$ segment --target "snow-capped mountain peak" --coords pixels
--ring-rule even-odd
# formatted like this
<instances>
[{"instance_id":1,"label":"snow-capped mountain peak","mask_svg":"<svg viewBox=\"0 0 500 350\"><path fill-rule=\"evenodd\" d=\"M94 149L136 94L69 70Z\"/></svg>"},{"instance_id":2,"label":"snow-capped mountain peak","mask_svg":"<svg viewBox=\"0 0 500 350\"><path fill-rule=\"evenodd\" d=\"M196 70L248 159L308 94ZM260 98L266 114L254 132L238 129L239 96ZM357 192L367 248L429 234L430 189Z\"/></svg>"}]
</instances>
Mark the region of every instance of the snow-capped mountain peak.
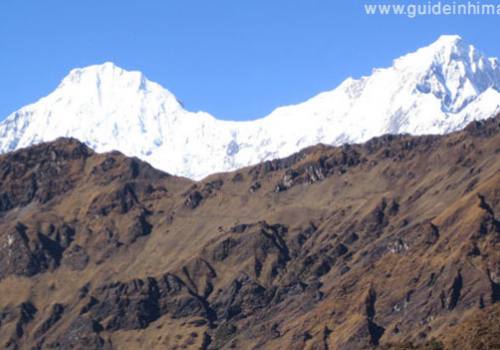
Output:
<instances>
[{"instance_id":1,"label":"snow-capped mountain peak","mask_svg":"<svg viewBox=\"0 0 500 350\"><path fill-rule=\"evenodd\" d=\"M124 93L143 96L149 93L161 93L162 96L168 99L173 108L181 106L173 94L159 85L148 80L141 71L128 71L121 68L110 62L106 62L102 64L73 69L69 73L61 82L55 91L61 90L65 93L84 94L93 93L98 95L107 94L121 95L123 97L131 97L123 95ZM105 102L112 102L115 100L109 100Z\"/></svg>"},{"instance_id":2,"label":"snow-capped mountain peak","mask_svg":"<svg viewBox=\"0 0 500 350\"><path fill-rule=\"evenodd\" d=\"M448 64L454 60L463 60L472 63L478 58L483 55L478 52L479 55L470 56L470 52L476 52L475 48L459 36L457 35L441 35L436 41L429 45L396 59L393 65L399 68L424 69L433 64L438 65L444 65Z\"/></svg>"},{"instance_id":3,"label":"snow-capped mountain peak","mask_svg":"<svg viewBox=\"0 0 500 350\"><path fill-rule=\"evenodd\" d=\"M358 79L348 78L334 90L321 93L302 103L278 108L267 116L250 122L234 122L218 120L207 113L186 111L172 93L146 78L141 72L124 70L110 62L72 70L62 81L53 93L11 114L0 125L0 152L5 152L63 136L76 137L98 151L120 150L127 155L142 158L156 167L171 173L198 179L215 172L231 170L272 158L286 156L304 147L319 143L338 145L347 142L360 142L385 133L443 133L459 129L472 120L486 118L500 111L500 68L495 58L489 58L458 36L442 36L430 45L396 59L391 67L373 70L372 75Z\"/></svg>"},{"instance_id":4,"label":"snow-capped mountain peak","mask_svg":"<svg viewBox=\"0 0 500 350\"><path fill-rule=\"evenodd\" d=\"M0 150L7 151L63 136L75 137L84 141L97 150L106 150L117 149L131 155L141 155L150 152L157 144L162 142L163 135L160 131L164 119L175 119L184 111L174 95L159 85L146 79L142 73L137 71L127 71L109 62L103 64L74 69L64 78L54 92L35 103L24 107L7 118L0 127ZM11 130L17 130L14 135Z\"/></svg>"},{"instance_id":5,"label":"snow-capped mountain peak","mask_svg":"<svg viewBox=\"0 0 500 350\"><path fill-rule=\"evenodd\" d=\"M500 71L495 59L490 59L465 41L459 36L451 35L449 36L442 36L434 43L413 53L407 55L395 61L394 67L398 70L416 72L416 90L423 94L432 94L441 101L442 112L457 113L461 111L479 95L491 88L498 91L500 87Z\"/></svg>"}]
</instances>

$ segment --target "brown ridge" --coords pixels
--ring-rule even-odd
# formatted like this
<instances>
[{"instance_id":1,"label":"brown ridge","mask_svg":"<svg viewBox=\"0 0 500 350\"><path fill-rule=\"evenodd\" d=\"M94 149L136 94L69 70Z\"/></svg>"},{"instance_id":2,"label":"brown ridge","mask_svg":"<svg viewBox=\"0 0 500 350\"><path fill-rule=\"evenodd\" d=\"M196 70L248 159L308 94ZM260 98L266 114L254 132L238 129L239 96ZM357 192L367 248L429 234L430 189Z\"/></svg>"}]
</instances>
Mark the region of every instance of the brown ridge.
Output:
<instances>
[{"instance_id":1,"label":"brown ridge","mask_svg":"<svg viewBox=\"0 0 500 350\"><path fill-rule=\"evenodd\" d=\"M465 130L442 136L385 135L362 144L339 147L317 145L283 159L270 161L229 173L215 174L199 182L162 173L141 161L116 152L97 154L75 139L60 139L0 156L0 347L8 349L491 349L500 349L500 116L471 124Z\"/></svg>"}]
</instances>

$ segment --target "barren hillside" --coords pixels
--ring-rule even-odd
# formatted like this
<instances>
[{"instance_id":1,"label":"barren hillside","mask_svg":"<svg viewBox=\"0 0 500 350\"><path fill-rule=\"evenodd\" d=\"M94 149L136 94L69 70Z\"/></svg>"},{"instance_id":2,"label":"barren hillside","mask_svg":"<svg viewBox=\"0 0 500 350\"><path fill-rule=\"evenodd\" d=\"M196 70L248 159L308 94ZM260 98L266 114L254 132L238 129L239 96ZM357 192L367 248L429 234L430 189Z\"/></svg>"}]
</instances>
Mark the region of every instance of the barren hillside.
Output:
<instances>
[{"instance_id":1,"label":"barren hillside","mask_svg":"<svg viewBox=\"0 0 500 350\"><path fill-rule=\"evenodd\" d=\"M215 174L199 182L167 175L138 160L115 153L97 154L75 139L61 139L0 156L0 347L10 349L358 349L378 347L385 349L500 349L500 117L470 124L465 130L444 136L383 136L358 145L340 147L314 146L285 159L270 161L230 173Z\"/></svg>"}]
</instances>

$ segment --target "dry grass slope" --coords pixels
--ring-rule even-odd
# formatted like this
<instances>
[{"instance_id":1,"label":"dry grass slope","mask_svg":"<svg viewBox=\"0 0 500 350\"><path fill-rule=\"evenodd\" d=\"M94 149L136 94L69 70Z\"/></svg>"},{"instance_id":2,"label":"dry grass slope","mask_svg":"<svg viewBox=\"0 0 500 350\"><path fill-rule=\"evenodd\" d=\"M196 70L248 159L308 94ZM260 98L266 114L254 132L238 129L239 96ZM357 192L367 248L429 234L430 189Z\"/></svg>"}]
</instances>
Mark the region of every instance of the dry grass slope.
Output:
<instances>
[{"instance_id":1,"label":"dry grass slope","mask_svg":"<svg viewBox=\"0 0 500 350\"><path fill-rule=\"evenodd\" d=\"M63 139L0 156L0 347L8 349L370 349L499 349L500 329L500 116L483 122L474 122L463 131L443 136L384 136L360 145L338 147L314 146L285 159L270 161L231 173L215 174L198 183L159 172L140 160L128 158L119 153L97 154L76 140Z\"/></svg>"}]
</instances>

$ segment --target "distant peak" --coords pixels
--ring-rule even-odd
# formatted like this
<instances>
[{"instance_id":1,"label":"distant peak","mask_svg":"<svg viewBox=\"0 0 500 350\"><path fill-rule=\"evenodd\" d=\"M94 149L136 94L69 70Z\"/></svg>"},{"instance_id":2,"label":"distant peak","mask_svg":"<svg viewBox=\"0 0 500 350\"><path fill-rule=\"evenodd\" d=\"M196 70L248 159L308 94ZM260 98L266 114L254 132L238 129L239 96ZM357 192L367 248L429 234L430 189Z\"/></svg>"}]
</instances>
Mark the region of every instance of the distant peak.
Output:
<instances>
[{"instance_id":1,"label":"distant peak","mask_svg":"<svg viewBox=\"0 0 500 350\"><path fill-rule=\"evenodd\" d=\"M135 70L126 70L109 61L100 64L90 65L85 67L72 69L65 78L61 81L56 90L57 96L73 103L95 99L96 105L113 106L122 103L118 101L134 99L138 101L146 98L146 94L150 96L149 98L164 101L168 106L169 110L175 110L182 107L177 99L171 92L155 82L148 80L142 72Z\"/></svg>"},{"instance_id":2,"label":"distant peak","mask_svg":"<svg viewBox=\"0 0 500 350\"><path fill-rule=\"evenodd\" d=\"M80 69L83 71L93 71L98 72L101 74L115 74L120 75L126 73L140 73L138 72L132 71L128 71L122 68L110 61L107 61L101 64L91 65Z\"/></svg>"},{"instance_id":3,"label":"distant peak","mask_svg":"<svg viewBox=\"0 0 500 350\"><path fill-rule=\"evenodd\" d=\"M441 35L433 42L427 46L422 49L428 49L440 50L444 48L467 48L470 46L468 42L459 35Z\"/></svg>"},{"instance_id":4,"label":"distant peak","mask_svg":"<svg viewBox=\"0 0 500 350\"><path fill-rule=\"evenodd\" d=\"M110 61L107 61L99 65L95 65L98 66L105 68L117 68L122 69L119 67L114 63Z\"/></svg>"},{"instance_id":5,"label":"distant peak","mask_svg":"<svg viewBox=\"0 0 500 350\"><path fill-rule=\"evenodd\" d=\"M135 73L133 72L129 72L124 69L119 67L112 62L108 62L110 61L100 64L92 65L84 67L72 69L69 73L63 80L63 82L79 82L82 76L89 75L97 76L106 75L122 75L125 73Z\"/></svg>"},{"instance_id":6,"label":"distant peak","mask_svg":"<svg viewBox=\"0 0 500 350\"><path fill-rule=\"evenodd\" d=\"M433 43L427 47L427 50L431 50L438 53L443 53L447 54L456 53L467 54L471 49L474 50L474 48L459 35L442 35Z\"/></svg>"},{"instance_id":7,"label":"distant peak","mask_svg":"<svg viewBox=\"0 0 500 350\"><path fill-rule=\"evenodd\" d=\"M124 87L142 90L146 90L150 87L150 83L141 71L129 71L124 69L109 61L99 64L97 64L79 68L72 69L64 79L60 83L59 88L64 88L70 86L85 86L88 88L95 87L99 89L103 86L107 86L114 89L118 87Z\"/></svg>"},{"instance_id":8,"label":"distant peak","mask_svg":"<svg viewBox=\"0 0 500 350\"><path fill-rule=\"evenodd\" d=\"M442 65L446 65L453 61L460 60L465 62L469 62L472 60L479 60L483 57L482 53L478 51L471 45L458 35L441 35L438 39L429 45L419 49L414 52L401 57L395 60L395 65L398 67L409 67L413 69L417 67L428 67L435 64Z\"/></svg>"},{"instance_id":9,"label":"distant peak","mask_svg":"<svg viewBox=\"0 0 500 350\"><path fill-rule=\"evenodd\" d=\"M457 35L441 35L434 43L434 44L441 45L455 45L460 43L464 41L463 40L461 36Z\"/></svg>"}]
</instances>

